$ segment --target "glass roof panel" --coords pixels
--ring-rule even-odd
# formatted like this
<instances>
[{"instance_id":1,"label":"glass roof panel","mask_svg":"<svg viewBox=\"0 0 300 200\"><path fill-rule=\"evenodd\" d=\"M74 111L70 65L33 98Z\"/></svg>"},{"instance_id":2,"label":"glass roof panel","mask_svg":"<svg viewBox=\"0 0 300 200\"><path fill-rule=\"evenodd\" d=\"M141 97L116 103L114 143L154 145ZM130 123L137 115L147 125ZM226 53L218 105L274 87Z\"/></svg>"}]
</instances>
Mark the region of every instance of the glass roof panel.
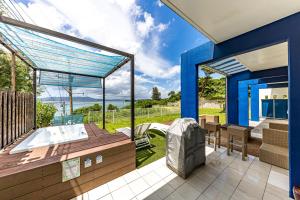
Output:
<instances>
[{"instance_id":1,"label":"glass roof panel","mask_svg":"<svg viewBox=\"0 0 300 200\"><path fill-rule=\"evenodd\" d=\"M96 77L83 76L56 72L50 72L42 71L39 73L38 80L38 84L41 85L55 86L72 87L95 88L102 88L101 79Z\"/></svg>"},{"instance_id":2,"label":"glass roof panel","mask_svg":"<svg viewBox=\"0 0 300 200\"><path fill-rule=\"evenodd\" d=\"M123 62L126 57L113 55L106 55L99 50L95 50L91 48L83 48L81 45L69 42L62 39L54 38L47 35L6 24L0 22L0 29L1 39L8 45L16 51L24 56L33 63L34 67L38 69L61 71L61 72L72 73L102 77L104 77L110 72L114 70L119 64Z\"/></svg>"}]
</instances>

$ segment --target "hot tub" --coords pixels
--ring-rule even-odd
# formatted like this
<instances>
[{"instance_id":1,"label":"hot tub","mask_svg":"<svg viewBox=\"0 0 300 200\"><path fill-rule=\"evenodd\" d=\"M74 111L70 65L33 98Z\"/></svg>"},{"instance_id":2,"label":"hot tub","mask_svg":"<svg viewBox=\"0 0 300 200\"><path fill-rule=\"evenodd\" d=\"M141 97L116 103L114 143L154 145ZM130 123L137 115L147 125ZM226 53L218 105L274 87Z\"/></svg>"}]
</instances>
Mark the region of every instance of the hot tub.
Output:
<instances>
[{"instance_id":1,"label":"hot tub","mask_svg":"<svg viewBox=\"0 0 300 200\"><path fill-rule=\"evenodd\" d=\"M84 140L88 139L88 135L85 129L84 124L77 124L73 125L67 125L50 127L42 128L38 129L10 151L9 153L12 154L29 151L35 148L50 146L52 146L56 144L62 144L67 143Z\"/></svg>"}]
</instances>

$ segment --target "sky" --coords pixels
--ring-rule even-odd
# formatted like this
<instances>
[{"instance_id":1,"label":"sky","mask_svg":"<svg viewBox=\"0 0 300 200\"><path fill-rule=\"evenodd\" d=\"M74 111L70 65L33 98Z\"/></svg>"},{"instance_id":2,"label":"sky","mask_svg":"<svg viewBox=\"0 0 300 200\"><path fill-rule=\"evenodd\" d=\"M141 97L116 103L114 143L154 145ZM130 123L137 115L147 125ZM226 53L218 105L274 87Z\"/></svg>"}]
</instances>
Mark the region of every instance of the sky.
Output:
<instances>
[{"instance_id":1,"label":"sky","mask_svg":"<svg viewBox=\"0 0 300 200\"><path fill-rule=\"evenodd\" d=\"M17 2L27 14L25 20L41 26L95 42L131 53L135 54L136 68L135 78L136 82L135 86L137 99L151 98L151 91L154 86L158 87L164 99L171 90L180 91L180 55L184 52L208 41L207 38L185 21L178 16L166 6L157 0L75 0L18 0ZM116 72L108 78L106 83L107 89L107 98L128 98L130 93L129 67L127 66ZM100 97L101 92L91 89L77 89L74 96L81 96L83 91L85 96ZM63 96L62 91L55 87L47 87L47 89L41 96Z\"/></svg>"}]
</instances>

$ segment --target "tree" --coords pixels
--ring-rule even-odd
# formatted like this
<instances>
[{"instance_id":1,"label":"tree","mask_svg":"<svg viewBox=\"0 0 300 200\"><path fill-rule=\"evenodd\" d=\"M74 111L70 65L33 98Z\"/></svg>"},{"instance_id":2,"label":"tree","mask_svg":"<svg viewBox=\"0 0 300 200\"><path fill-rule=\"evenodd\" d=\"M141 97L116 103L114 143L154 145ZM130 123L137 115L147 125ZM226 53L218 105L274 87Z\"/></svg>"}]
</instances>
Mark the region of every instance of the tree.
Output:
<instances>
[{"instance_id":1,"label":"tree","mask_svg":"<svg viewBox=\"0 0 300 200\"><path fill-rule=\"evenodd\" d=\"M160 100L161 98L161 94L158 89L159 88L155 87L152 89L152 100Z\"/></svg>"},{"instance_id":2,"label":"tree","mask_svg":"<svg viewBox=\"0 0 300 200\"><path fill-rule=\"evenodd\" d=\"M91 105L93 106L82 107L75 110L74 110L72 114L81 114L86 115L91 111L100 111L102 110L102 106L101 105L96 103L97 104Z\"/></svg>"},{"instance_id":3,"label":"tree","mask_svg":"<svg viewBox=\"0 0 300 200\"><path fill-rule=\"evenodd\" d=\"M214 72L213 70L205 66L201 66L201 70L204 72L205 76L201 84L202 84L199 91L199 96L202 97L204 96L204 92L207 85L207 84L211 78L211 74L215 73Z\"/></svg>"},{"instance_id":4,"label":"tree","mask_svg":"<svg viewBox=\"0 0 300 200\"><path fill-rule=\"evenodd\" d=\"M38 128L49 126L51 121L54 117L55 114L57 110L54 104L44 103L40 102L42 101L37 101L37 124Z\"/></svg>"},{"instance_id":5,"label":"tree","mask_svg":"<svg viewBox=\"0 0 300 200\"><path fill-rule=\"evenodd\" d=\"M24 63L18 59L16 59L16 91L31 92L32 90L32 80L31 76L30 76L32 72L30 68ZM7 53L2 50L0 50L0 89L4 89L6 90L10 89L11 85L11 55Z\"/></svg>"},{"instance_id":6,"label":"tree","mask_svg":"<svg viewBox=\"0 0 300 200\"><path fill-rule=\"evenodd\" d=\"M169 98L168 96L168 102L175 102L180 100L180 96L181 96L180 92L175 93L177 92L173 91L172 91L168 93Z\"/></svg>"},{"instance_id":7,"label":"tree","mask_svg":"<svg viewBox=\"0 0 300 200\"><path fill-rule=\"evenodd\" d=\"M111 110L110 111L114 110L118 110L118 107L112 104L109 104L107 108L107 110Z\"/></svg>"},{"instance_id":8,"label":"tree","mask_svg":"<svg viewBox=\"0 0 300 200\"><path fill-rule=\"evenodd\" d=\"M168 96L169 98L175 95L176 94L175 91L170 91L168 94Z\"/></svg>"},{"instance_id":9,"label":"tree","mask_svg":"<svg viewBox=\"0 0 300 200\"><path fill-rule=\"evenodd\" d=\"M210 77L209 78L205 77L201 77L200 79L199 77L199 91L202 91L201 93L199 92L199 94L200 98L211 99L217 99L222 100L220 99L225 99L225 88L226 84L225 82L225 78L215 79L214 79ZM205 84L205 88L204 86Z\"/></svg>"}]
</instances>

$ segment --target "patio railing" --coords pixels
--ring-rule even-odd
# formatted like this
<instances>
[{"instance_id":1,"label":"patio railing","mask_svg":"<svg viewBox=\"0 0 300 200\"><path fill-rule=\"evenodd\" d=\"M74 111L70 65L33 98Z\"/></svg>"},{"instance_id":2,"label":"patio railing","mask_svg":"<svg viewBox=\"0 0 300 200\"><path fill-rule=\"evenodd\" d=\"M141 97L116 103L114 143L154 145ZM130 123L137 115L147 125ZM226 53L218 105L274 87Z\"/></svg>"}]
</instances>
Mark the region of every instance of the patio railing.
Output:
<instances>
[{"instance_id":1,"label":"patio railing","mask_svg":"<svg viewBox=\"0 0 300 200\"><path fill-rule=\"evenodd\" d=\"M155 107L153 108L136 108L135 111L135 116L136 118L141 117L143 118L160 117L168 115L179 114L180 112L180 108L178 107ZM130 109L119 109L117 110L107 110L106 113L106 122L113 123L117 123L121 121L121 120L125 120L130 118ZM102 120L102 111L90 111L88 115L88 122L93 122L100 123Z\"/></svg>"},{"instance_id":2,"label":"patio railing","mask_svg":"<svg viewBox=\"0 0 300 200\"><path fill-rule=\"evenodd\" d=\"M33 94L31 93L12 92L8 91L0 91L0 150L7 146L13 143L17 139L24 134L28 132L33 129L34 125L34 107Z\"/></svg>"}]
</instances>

